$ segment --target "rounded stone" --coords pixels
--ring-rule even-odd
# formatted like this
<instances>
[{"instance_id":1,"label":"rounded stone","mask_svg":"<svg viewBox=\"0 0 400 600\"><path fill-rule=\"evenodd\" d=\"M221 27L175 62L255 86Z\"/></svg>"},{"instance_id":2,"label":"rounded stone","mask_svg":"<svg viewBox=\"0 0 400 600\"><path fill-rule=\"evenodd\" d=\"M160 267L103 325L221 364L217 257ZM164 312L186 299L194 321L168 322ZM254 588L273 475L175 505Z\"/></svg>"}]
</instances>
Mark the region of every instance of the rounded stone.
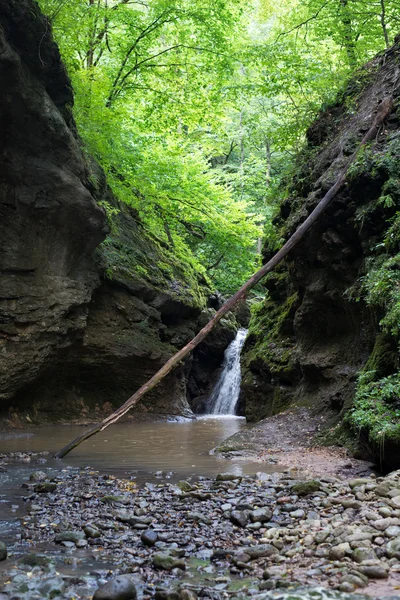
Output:
<instances>
[{"instance_id":1,"label":"rounded stone","mask_svg":"<svg viewBox=\"0 0 400 600\"><path fill-rule=\"evenodd\" d=\"M150 546L154 546L158 540L158 536L156 532L151 529L147 529L149 530L144 531L141 536L141 540L145 545Z\"/></svg>"},{"instance_id":2,"label":"rounded stone","mask_svg":"<svg viewBox=\"0 0 400 600\"><path fill-rule=\"evenodd\" d=\"M98 588L93 596L93 600L136 600L137 596L136 588L132 576L126 575L120 575Z\"/></svg>"}]
</instances>

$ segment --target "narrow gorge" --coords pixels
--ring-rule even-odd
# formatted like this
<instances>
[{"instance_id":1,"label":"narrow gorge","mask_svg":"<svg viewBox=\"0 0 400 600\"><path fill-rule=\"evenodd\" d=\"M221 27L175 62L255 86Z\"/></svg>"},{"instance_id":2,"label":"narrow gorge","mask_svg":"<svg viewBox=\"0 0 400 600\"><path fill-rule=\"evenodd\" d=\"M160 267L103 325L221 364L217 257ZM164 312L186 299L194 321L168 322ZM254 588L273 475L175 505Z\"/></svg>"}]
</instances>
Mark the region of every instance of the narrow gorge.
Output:
<instances>
[{"instance_id":1,"label":"narrow gorge","mask_svg":"<svg viewBox=\"0 0 400 600\"><path fill-rule=\"evenodd\" d=\"M279 3L233 0L0 0L0 600L400 600L400 259L400 38L395 36L400 9L388 0L366 4L359 0L283 0ZM119 422L98 431L67 455L56 455L65 444L111 415L207 326L235 291L241 299L191 352ZM331 204L273 272L242 294L242 285L280 250L342 177ZM378 119L387 99L391 107Z\"/></svg>"}]
</instances>

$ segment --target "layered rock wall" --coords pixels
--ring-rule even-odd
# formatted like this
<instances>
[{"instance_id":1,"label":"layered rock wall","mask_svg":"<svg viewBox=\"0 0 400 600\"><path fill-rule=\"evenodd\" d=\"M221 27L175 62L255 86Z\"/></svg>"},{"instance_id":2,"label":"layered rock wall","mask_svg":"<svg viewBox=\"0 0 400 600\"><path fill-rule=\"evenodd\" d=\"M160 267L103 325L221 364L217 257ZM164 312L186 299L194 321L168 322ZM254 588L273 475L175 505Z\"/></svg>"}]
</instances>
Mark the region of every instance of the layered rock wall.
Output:
<instances>
[{"instance_id":1,"label":"layered rock wall","mask_svg":"<svg viewBox=\"0 0 400 600\"><path fill-rule=\"evenodd\" d=\"M91 420L119 405L153 374L166 360L195 335L210 292L205 281L191 267L175 257L171 249L146 230L134 210L118 203L110 192L101 169L83 152L72 115L73 95L70 82L52 38L50 25L32 0L0 0L0 276L0 413L10 423L82 419ZM188 363L168 377L140 406L143 412L190 415L186 386L192 364ZM102 205L104 201L115 210L111 232ZM197 386L194 372L191 376L192 387Z\"/></svg>"}]
</instances>

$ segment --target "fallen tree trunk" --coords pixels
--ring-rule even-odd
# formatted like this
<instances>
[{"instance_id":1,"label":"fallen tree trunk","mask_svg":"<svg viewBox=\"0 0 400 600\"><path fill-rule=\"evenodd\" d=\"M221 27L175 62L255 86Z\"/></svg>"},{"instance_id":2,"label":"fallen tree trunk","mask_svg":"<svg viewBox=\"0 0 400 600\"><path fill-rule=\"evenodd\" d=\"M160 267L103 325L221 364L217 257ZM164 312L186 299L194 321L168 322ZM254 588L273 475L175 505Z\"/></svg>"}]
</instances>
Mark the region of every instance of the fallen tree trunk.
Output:
<instances>
[{"instance_id":1,"label":"fallen tree trunk","mask_svg":"<svg viewBox=\"0 0 400 600\"><path fill-rule=\"evenodd\" d=\"M260 281L263 277L274 269L287 255L293 247L297 244L325 210L344 184L349 167L356 157L363 146L377 136L381 124L393 109L393 97L387 96L381 103L373 123L353 154L349 158L335 183L321 200L316 207L288 240L266 265L258 271L221 307L203 329L185 346L169 359L159 371L138 390L118 409L100 423L94 425L72 441L56 454L56 458L62 458L81 443L117 421L139 402L142 397L153 388L183 359L205 338L225 314L231 310L240 299Z\"/></svg>"}]
</instances>

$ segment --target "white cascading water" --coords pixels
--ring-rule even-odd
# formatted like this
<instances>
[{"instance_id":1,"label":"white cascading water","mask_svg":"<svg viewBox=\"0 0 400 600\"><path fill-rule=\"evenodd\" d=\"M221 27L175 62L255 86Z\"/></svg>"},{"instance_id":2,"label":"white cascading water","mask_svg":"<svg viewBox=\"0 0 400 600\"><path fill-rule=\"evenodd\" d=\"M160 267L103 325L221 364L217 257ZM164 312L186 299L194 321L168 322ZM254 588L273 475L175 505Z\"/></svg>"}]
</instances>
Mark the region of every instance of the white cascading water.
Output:
<instances>
[{"instance_id":1,"label":"white cascading water","mask_svg":"<svg viewBox=\"0 0 400 600\"><path fill-rule=\"evenodd\" d=\"M225 353L222 373L208 401L208 414L215 415L235 415L240 392L241 378L240 357L247 333L247 329L242 328L238 330L236 337L226 349Z\"/></svg>"}]
</instances>

